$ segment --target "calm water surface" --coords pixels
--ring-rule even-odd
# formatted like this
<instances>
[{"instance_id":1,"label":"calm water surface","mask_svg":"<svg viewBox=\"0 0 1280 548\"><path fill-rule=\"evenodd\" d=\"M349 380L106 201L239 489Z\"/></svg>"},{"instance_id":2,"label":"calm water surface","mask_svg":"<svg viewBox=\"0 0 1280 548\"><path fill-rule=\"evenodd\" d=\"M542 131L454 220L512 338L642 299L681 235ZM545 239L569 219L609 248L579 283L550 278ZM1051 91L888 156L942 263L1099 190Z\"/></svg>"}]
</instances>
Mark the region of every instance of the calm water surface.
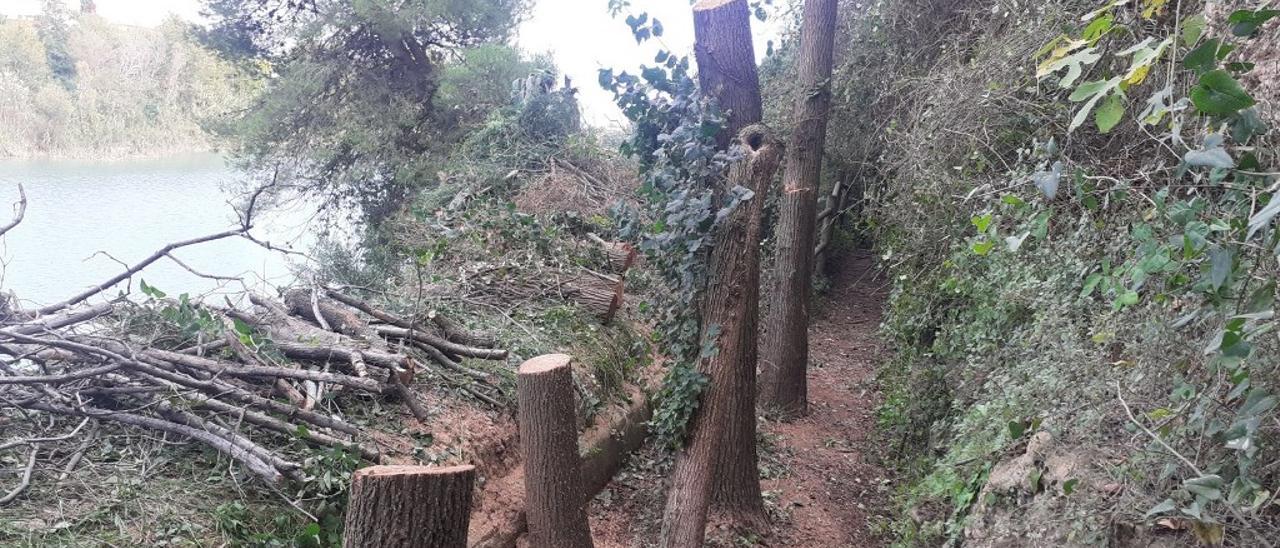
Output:
<instances>
[{"instance_id":1,"label":"calm water surface","mask_svg":"<svg viewBox=\"0 0 1280 548\"><path fill-rule=\"evenodd\" d=\"M0 259L4 262L0 288L15 292L26 306L59 301L118 274L125 267L111 258L131 264L146 258L167 243L222 231L238 225L231 203L239 174L216 155L204 154L149 160L106 162L35 160L0 162L0 225L11 219L9 204L18 202L18 183L24 186L29 201L24 221L0 239ZM263 290L292 281L289 259L242 239L232 238L179 249L173 253L193 269L210 274L242 277L251 288ZM132 279L131 289L136 293L140 278L170 294L215 294L240 290L241 286L197 277L165 258ZM296 210L271 214L259 219L253 232L256 238L305 250L312 243L307 234L308 212ZM113 296L126 289L123 284L103 294Z\"/></svg>"}]
</instances>

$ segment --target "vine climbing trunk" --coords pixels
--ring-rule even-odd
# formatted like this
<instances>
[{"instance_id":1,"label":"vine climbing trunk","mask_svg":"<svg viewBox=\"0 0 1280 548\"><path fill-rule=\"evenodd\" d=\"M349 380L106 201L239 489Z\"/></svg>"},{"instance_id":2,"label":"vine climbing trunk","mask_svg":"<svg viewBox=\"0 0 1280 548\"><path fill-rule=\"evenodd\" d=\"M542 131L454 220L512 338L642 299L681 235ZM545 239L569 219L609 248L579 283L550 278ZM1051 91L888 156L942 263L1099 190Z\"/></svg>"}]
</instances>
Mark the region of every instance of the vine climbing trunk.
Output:
<instances>
[{"instance_id":1,"label":"vine climbing trunk","mask_svg":"<svg viewBox=\"0 0 1280 548\"><path fill-rule=\"evenodd\" d=\"M821 169L829 106L837 0L804 0L798 69L802 91L794 107L795 126L786 151L786 164L780 199L771 303L764 320L765 332L763 356L760 372L760 405L780 410L786 416L802 415L807 411L807 384L809 301L814 259L815 218L817 206L816 195Z\"/></svg>"},{"instance_id":2,"label":"vine climbing trunk","mask_svg":"<svg viewBox=\"0 0 1280 548\"><path fill-rule=\"evenodd\" d=\"M712 270L703 304L703 325L728 325L707 315L708 302L717 287L738 284L746 290L740 309L735 310L731 328L740 330L748 335L735 338L741 345L731 353L742 358L730 377L710 381L733 384L733 406L719 443L733 449L722 456L712 476L712 500L717 507L750 521L763 517L764 513L758 478L758 461L756 447L755 397L759 285L759 268L757 259L749 263L749 268L717 273ZM750 25L750 10L746 0L701 0L693 6L695 37L695 55L700 89L704 96L712 98L726 115L726 124L717 136L718 148L727 149L746 127L761 121L762 105ZM750 237L751 245L743 248L746 253L757 253L759 236L757 229ZM759 201L752 201L755 213L736 222L759 222ZM722 206L734 183L719 188L717 205Z\"/></svg>"},{"instance_id":3,"label":"vine climbing trunk","mask_svg":"<svg viewBox=\"0 0 1280 548\"><path fill-rule=\"evenodd\" d=\"M726 181L727 188L740 185L755 192L756 196L738 205L720 224L709 262L709 280L703 312L701 347L715 347L716 351L703 353L698 369L710 378L698 411L691 421L689 437L677 455L662 525L662 546L673 548L701 547L715 478L741 481L727 492L735 497L722 505L736 520L757 523L764 517L756 464L754 406L755 300L758 296L758 246L762 191L768 186L781 160L782 146L759 125L743 129L740 140L743 156L732 167ZM732 432L745 407L751 438L735 438Z\"/></svg>"}]
</instances>

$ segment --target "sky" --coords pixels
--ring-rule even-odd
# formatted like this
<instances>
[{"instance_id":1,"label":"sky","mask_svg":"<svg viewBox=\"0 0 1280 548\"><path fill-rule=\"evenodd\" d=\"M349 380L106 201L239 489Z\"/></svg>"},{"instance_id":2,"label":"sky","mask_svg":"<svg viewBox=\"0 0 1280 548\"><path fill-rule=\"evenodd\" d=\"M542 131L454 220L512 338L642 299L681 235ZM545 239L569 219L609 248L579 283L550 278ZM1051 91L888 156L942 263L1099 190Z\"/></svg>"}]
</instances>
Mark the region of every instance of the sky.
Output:
<instances>
[{"instance_id":1,"label":"sky","mask_svg":"<svg viewBox=\"0 0 1280 548\"><path fill-rule=\"evenodd\" d=\"M661 21L665 31L659 42L652 39L638 46L624 21L625 14L614 20L608 13L606 0L536 0L532 12L517 30L516 44L529 53L551 53L562 73L569 76L578 90L584 121L600 128L622 123L623 118L612 102L612 95L597 84L597 70L605 67L636 72L641 64L652 64L659 49L691 55L693 39L692 18L689 0L631 0L630 13L638 14L644 12ZM115 22L145 26L157 26L171 13L190 21L199 20L201 0L96 0L99 15ZM763 23L753 18L757 57L762 57L768 40L778 38L782 22L780 17ZM39 12L41 0L0 0L0 15L31 15ZM79 0L66 0L69 5L78 10Z\"/></svg>"}]
</instances>

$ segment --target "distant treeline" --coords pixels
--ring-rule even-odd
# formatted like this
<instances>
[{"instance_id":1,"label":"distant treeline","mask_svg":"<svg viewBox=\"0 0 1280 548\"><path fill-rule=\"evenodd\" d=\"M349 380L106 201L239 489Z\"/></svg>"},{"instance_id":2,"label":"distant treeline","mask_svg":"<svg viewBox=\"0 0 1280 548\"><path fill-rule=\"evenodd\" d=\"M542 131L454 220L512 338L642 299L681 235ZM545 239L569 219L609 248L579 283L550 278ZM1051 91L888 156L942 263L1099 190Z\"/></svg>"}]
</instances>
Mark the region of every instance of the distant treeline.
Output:
<instances>
[{"instance_id":1,"label":"distant treeline","mask_svg":"<svg viewBox=\"0 0 1280 548\"><path fill-rule=\"evenodd\" d=\"M91 13L71 13L62 2L46 2L43 14L29 18L0 18L0 157L29 157L42 156L87 158L150 155L186 150L211 149L210 139L201 126L215 122L224 114L244 108L252 96L255 83L190 37L187 25L175 19L153 29L111 23Z\"/></svg>"}]
</instances>

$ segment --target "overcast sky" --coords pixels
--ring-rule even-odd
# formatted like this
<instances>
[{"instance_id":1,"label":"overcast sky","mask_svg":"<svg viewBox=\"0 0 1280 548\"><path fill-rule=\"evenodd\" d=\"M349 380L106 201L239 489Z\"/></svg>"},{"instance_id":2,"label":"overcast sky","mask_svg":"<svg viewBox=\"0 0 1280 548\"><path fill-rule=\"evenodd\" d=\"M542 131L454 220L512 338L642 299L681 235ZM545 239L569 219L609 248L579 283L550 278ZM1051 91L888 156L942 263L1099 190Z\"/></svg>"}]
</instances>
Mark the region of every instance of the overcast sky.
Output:
<instances>
[{"instance_id":1,"label":"overcast sky","mask_svg":"<svg viewBox=\"0 0 1280 548\"><path fill-rule=\"evenodd\" d=\"M599 126L612 125L612 121L621 121L621 113L613 106L611 95L597 85L597 69L607 67L634 72L642 64L651 64L660 47L679 54L690 54L693 38L690 4L688 0L631 0L633 13L647 12L661 21L665 31L660 43L651 40L638 47L623 19L612 19L607 12L607 0L535 0L534 10L518 30L517 44L530 53L550 52L563 73L571 77L580 94L584 117L588 123ZM192 22L199 18L201 0L96 0L98 14L110 20L130 24L148 26L158 25L171 13ZM777 38L780 21L776 18L764 24L753 18L757 57L763 56L767 40ZM12 15L39 13L40 0L0 0L0 13ZM67 0L68 4L78 9L79 0Z\"/></svg>"}]
</instances>

